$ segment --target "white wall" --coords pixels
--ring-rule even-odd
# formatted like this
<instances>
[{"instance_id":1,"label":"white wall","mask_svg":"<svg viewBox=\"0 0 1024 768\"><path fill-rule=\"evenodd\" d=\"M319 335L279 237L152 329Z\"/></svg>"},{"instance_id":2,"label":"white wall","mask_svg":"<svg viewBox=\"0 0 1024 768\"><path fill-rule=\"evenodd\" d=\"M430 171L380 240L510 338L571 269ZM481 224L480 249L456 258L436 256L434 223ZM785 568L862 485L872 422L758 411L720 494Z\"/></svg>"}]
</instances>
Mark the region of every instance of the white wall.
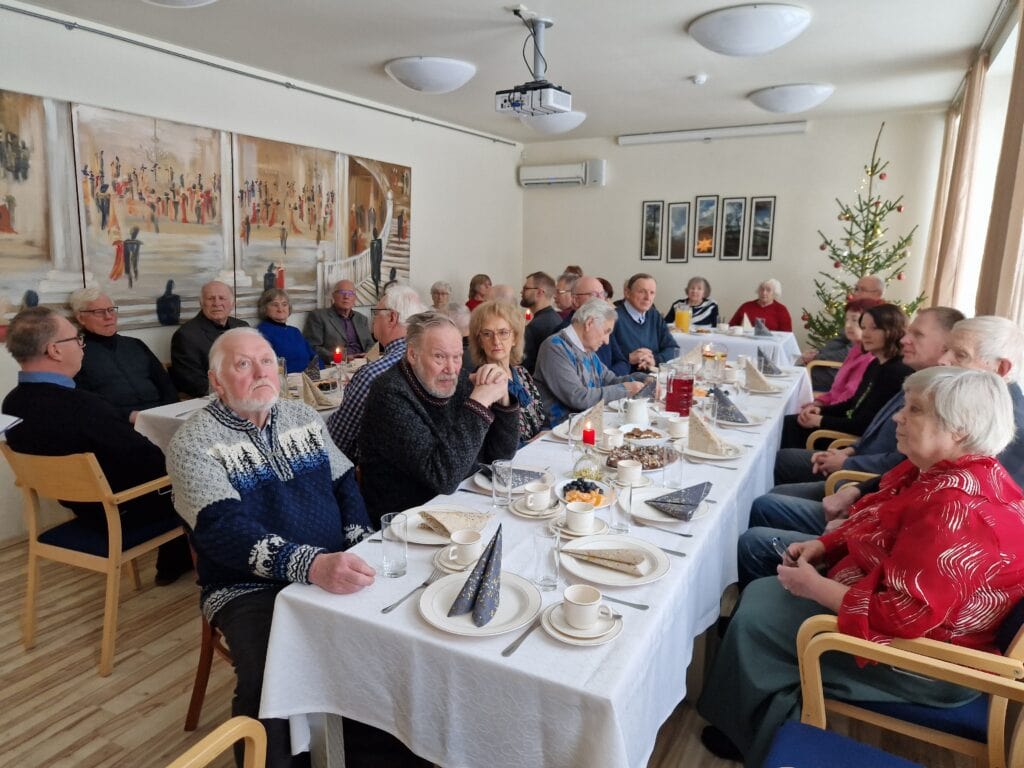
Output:
<instances>
[{"instance_id":1,"label":"white wall","mask_svg":"<svg viewBox=\"0 0 1024 768\"><path fill-rule=\"evenodd\" d=\"M412 167L413 222L411 281L429 303L428 286L437 279L447 279L461 292L472 272L488 272L496 282L518 283L522 270L522 193L514 181L520 148L268 84L103 37L0 10L0 88L115 109L349 153ZM0 466L0 541L22 534L20 506L8 467ZM138 333L163 360L169 358L170 329L153 329ZM16 366L4 350L0 355L0 393L5 393L15 385Z\"/></svg>"},{"instance_id":2,"label":"white wall","mask_svg":"<svg viewBox=\"0 0 1024 768\"><path fill-rule=\"evenodd\" d=\"M783 283L783 302L789 309L799 332L801 307L815 307L813 281L819 271L833 269L820 250L819 229L835 239L842 233L835 198L853 204L881 121L887 121L879 153L891 162L880 192L885 199L905 195L906 211L889 217L890 232L903 234L919 224L904 281L889 293L903 299L916 295L927 241L943 127L940 113L866 116L839 120L811 120L806 134L716 141L711 143L682 143L619 147L612 139L551 142L525 146L524 164L562 163L594 158L607 159L607 185L602 188L532 188L524 192L524 270L544 269L556 276L566 264L580 264L586 273L607 277L620 297L622 283L632 272L649 272L658 280L658 308L666 308L683 294L687 279L701 274L712 283L713 295L727 319L739 304L754 297L758 281L773 276ZM707 258L693 259L687 264L639 260L642 201L686 202L705 194L740 197L777 196L772 262L724 262Z\"/></svg>"}]
</instances>

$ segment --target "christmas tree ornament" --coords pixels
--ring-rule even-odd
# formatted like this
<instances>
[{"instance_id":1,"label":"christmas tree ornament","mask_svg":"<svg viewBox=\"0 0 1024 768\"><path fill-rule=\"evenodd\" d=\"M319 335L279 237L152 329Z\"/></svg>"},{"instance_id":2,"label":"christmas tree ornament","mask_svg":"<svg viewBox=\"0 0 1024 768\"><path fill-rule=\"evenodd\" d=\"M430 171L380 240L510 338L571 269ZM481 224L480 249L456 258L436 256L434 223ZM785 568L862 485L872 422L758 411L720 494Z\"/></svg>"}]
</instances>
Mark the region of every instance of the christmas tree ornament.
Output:
<instances>
[{"instance_id":1,"label":"christmas tree ornament","mask_svg":"<svg viewBox=\"0 0 1024 768\"><path fill-rule=\"evenodd\" d=\"M879 179L883 181L887 179L887 175L884 171L879 174Z\"/></svg>"},{"instance_id":2,"label":"christmas tree ornament","mask_svg":"<svg viewBox=\"0 0 1024 768\"><path fill-rule=\"evenodd\" d=\"M904 205L900 204L896 206L896 211L901 214L904 210Z\"/></svg>"}]
</instances>

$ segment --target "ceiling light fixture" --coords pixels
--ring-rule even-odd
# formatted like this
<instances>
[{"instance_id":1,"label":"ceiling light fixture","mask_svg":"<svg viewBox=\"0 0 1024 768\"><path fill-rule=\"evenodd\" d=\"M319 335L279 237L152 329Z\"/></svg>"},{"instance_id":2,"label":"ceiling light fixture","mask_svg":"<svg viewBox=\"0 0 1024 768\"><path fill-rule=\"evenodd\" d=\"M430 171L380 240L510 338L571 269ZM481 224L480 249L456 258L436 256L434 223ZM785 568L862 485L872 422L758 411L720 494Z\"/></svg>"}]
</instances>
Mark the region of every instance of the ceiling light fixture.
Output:
<instances>
[{"instance_id":1,"label":"ceiling light fixture","mask_svg":"<svg viewBox=\"0 0 1024 768\"><path fill-rule=\"evenodd\" d=\"M398 83L414 91L431 94L449 93L465 85L476 74L476 67L471 63L451 58L415 56L395 59L386 63L384 68L386 73Z\"/></svg>"},{"instance_id":2,"label":"ceiling light fixture","mask_svg":"<svg viewBox=\"0 0 1024 768\"><path fill-rule=\"evenodd\" d=\"M775 86L762 89L750 93L747 98L757 106L767 111L778 113L796 113L806 111L818 106L828 99L834 92L834 86L828 84L805 83Z\"/></svg>"},{"instance_id":3,"label":"ceiling light fixture","mask_svg":"<svg viewBox=\"0 0 1024 768\"><path fill-rule=\"evenodd\" d=\"M806 132L806 121L791 121L793 122L717 127L699 129L619 135L616 142L621 146L677 142L687 142L698 141L709 142L716 139L729 139L801 133Z\"/></svg>"},{"instance_id":4,"label":"ceiling light fixture","mask_svg":"<svg viewBox=\"0 0 1024 768\"><path fill-rule=\"evenodd\" d=\"M567 132L574 129L585 121L587 113L579 111L570 111L543 115L532 115L522 114L516 115L521 123L539 133L548 134L557 134Z\"/></svg>"},{"instance_id":5,"label":"ceiling light fixture","mask_svg":"<svg viewBox=\"0 0 1024 768\"><path fill-rule=\"evenodd\" d=\"M187 9L200 7L212 4L218 0L143 0L147 3L156 6L177 9Z\"/></svg>"},{"instance_id":6,"label":"ceiling light fixture","mask_svg":"<svg viewBox=\"0 0 1024 768\"><path fill-rule=\"evenodd\" d=\"M733 56L747 56L763 54L774 50L788 43L801 34L810 22L811 16L809 11L798 6L783 4L755 4L725 8L702 15L690 24L688 31L702 46L718 53Z\"/></svg>"}]
</instances>

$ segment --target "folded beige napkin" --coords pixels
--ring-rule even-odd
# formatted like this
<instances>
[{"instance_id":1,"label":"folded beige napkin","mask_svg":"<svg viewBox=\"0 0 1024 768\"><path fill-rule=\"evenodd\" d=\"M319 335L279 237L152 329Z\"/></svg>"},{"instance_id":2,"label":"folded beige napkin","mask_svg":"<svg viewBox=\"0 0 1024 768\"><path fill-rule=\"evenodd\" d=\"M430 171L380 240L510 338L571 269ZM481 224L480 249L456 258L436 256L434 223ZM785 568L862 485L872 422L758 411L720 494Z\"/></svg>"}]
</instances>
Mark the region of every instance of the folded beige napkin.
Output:
<instances>
[{"instance_id":1,"label":"folded beige napkin","mask_svg":"<svg viewBox=\"0 0 1024 768\"><path fill-rule=\"evenodd\" d=\"M750 321L748 316L745 312L742 319L741 327L745 332L753 329L753 326Z\"/></svg>"},{"instance_id":2,"label":"folded beige napkin","mask_svg":"<svg viewBox=\"0 0 1024 768\"><path fill-rule=\"evenodd\" d=\"M634 549L622 548L598 549L587 549L563 548L562 552L584 561L636 576L644 576L643 564L646 560L644 554Z\"/></svg>"},{"instance_id":3,"label":"folded beige napkin","mask_svg":"<svg viewBox=\"0 0 1024 768\"><path fill-rule=\"evenodd\" d=\"M727 450L724 443L710 428L706 423L695 411L691 410L688 425L688 448L694 451L714 455L727 455Z\"/></svg>"},{"instance_id":4,"label":"folded beige napkin","mask_svg":"<svg viewBox=\"0 0 1024 768\"><path fill-rule=\"evenodd\" d=\"M307 375L303 374L302 381L302 398L304 402L316 408L337 407L339 403L337 395L333 397L327 393L320 391L316 384Z\"/></svg>"},{"instance_id":5,"label":"folded beige napkin","mask_svg":"<svg viewBox=\"0 0 1024 768\"><path fill-rule=\"evenodd\" d=\"M757 368L752 361L748 358L745 363L746 383L747 389L754 392L770 392L774 391L774 387L762 374Z\"/></svg>"},{"instance_id":6,"label":"folded beige napkin","mask_svg":"<svg viewBox=\"0 0 1024 768\"><path fill-rule=\"evenodd\" d=\"M583 412L580 417L575 418L573 422L573 431L571 436L573 440L581 440L584 425L589 421L597 436L603 435L603 420L605 405L603 398L586 411Z\"/></svg>"},{"instance_id":7,"label":"folded beige napkin","mask_svg":"<svg viewBox=\"0 0 1024 768\"><path fill-rule=\"evenodd\" d=\"M484 528L491 515L486 513L475 513L456 510L441 510L427 511L420 511L421 520L420 527L430 530L442 536L448 536L459 530L470 530L479 531Z\"/></svg>"}]
</instances>

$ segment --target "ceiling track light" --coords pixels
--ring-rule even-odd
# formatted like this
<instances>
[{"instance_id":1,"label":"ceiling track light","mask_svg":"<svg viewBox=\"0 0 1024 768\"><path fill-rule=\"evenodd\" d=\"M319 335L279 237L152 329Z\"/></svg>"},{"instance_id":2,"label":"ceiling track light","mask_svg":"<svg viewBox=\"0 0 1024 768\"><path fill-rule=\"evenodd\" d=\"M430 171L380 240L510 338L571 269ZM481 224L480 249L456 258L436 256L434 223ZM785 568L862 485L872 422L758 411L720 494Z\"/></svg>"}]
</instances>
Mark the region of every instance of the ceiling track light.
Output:
<instances>
[{"instance_id":1,"label":"ceiling track light","mask_svg":"<svg viewBox=\"0 0 1024 768\"><path fill-rule=\"evenodd\" d=\"M793 121L789 122L705 128L701 129L670 131L619 135L616 142L621 146L680 142L708 142L719 139L729 139L768 136L806 133L807 121Z\"/></svg>"}]
</instances>

